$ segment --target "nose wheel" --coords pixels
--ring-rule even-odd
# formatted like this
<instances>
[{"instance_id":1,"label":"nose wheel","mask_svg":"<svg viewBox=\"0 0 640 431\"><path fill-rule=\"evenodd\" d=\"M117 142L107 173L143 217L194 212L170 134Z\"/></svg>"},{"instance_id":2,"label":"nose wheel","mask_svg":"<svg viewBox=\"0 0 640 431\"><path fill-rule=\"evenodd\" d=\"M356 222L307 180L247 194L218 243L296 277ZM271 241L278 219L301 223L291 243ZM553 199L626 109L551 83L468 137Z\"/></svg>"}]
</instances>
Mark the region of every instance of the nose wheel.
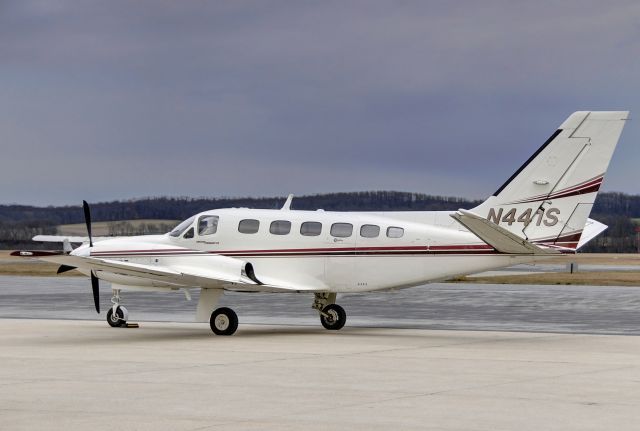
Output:
<instances>
[{"instance_id":1,"label":"nose wheel","mask_svg":"<svg viewBox=\"0 0 640 431\"><path fill-rule=\"evenodd\" d=\"M128 315L128 311L125 307L120 305L121 298L119 289L113 289L111 301L113 305L107 312L106 319L108 324L112 327L123 327L127 326Z\"/></svg>"},{"instance_id":2,"label":"nose wheel","mask_svg":"<svg viewBox=\"0 0 640 431\"><path fill-rule=\"evenodd\" d=\"M107 312L106 319L108 323L111 327L122 327L127 325L127 320L128 312L125 307L121 306L117 306L114 313L114 307L110 308Z\"/></svg>"}]
</instances>

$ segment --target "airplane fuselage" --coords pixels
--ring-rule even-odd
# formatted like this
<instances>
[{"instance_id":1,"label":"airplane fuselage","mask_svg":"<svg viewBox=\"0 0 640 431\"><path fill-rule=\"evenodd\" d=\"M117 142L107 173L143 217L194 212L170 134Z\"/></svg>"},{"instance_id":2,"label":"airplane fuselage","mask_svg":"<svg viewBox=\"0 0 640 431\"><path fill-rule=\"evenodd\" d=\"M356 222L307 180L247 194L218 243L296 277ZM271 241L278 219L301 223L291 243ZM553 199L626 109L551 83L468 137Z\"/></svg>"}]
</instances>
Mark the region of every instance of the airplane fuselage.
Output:
<instances>
[{"instance_id":1,"label":"airplane fuselage","mask_svg":"<svg viewBox=\"0 0 640 431\"><path fill-rule=\"evenodd\" d=\"M392 212L382 213L243 209L232 208L207 211L197 215L179 231L168 234L109 239L97 242L91 250L91 257L103 258L147 265L177 267L198 265L198 256L218 255L232 257L252 264L259 279L280 281L286 277L287 282L302 287L299 291L361 292L414 286L459 275L533 261L534 257L499 253L462 227L449 216L450 212ZM158 282L103 272L100 278L119 284L143 287L167 287ZM73 252L83 256L89 249L82 247Z\"/></svg>"}]
</instances>

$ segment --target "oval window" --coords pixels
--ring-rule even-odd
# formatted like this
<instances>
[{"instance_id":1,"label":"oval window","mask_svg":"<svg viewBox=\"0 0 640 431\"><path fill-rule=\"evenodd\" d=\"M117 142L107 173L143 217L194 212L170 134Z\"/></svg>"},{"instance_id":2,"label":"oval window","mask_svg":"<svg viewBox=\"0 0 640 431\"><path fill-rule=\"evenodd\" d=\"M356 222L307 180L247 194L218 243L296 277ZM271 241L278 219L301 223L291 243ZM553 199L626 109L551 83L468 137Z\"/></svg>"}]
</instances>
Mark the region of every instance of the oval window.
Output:
<instances>
[{"instance_id":1,"label":"oval window","mask_svg":"<svg viewBox=\"0 0 640 431\"><path fill-rule=\"evenodd\" d=\"M387 230L387 237L392 238L401 238L404 234L404 229L399 227L389 227Z\"/></svg>"},{"instance_id":2,"label":"oval window","mask_svg":"<svg viewBox=\"0 0 640 431\"><path fill-rule=\"evenodd\" d=\"M322 224L319 222L305 222L301 224L300 233L301 235L306 236L317 236L321 234L322 228Z\"/></svg>"},{"instance_id":3,"label":"oval window","mask_svg":"<svg viewBox=\"0 0 640 431\"><path fill-rule=\"evenodd\" d=\"M370 238L374 238L379 236L380 231L380 227L376 225L375 225L365 224L367 225L362 225L360 229L360 235L361 237Z\"/></svg>"},{"instance_id":4,"label":"oval window","mask_svg":"<svg viewBox=\"0 0 640 431\"><path fill-rule=\"evenodd\" d=\"M238 231L241 233L250 234L254 234L258 232L259 228L259 221L254 219L244 219L239 222Z\"/></svg>"},{"instance_id":5,"label":"oval window","mask_svg":"<svg viewBox=\"0 0 640 431\"><path fill-rule=\"evenodd\" d=\"M332 236L337 237L351 237L353 230L353 225L348 223L334 223L331 227L330 232Z\"/></svg>"},{"instance_id":6,"label":"oval window","mask_svg":"<svg viewBox=\"0 0 640 431\"><path fill-rule=\"evenodd\" d=\"M291 227L291 222L284 220L276 220L271 223L270 228L270 233L276 235L286 235L290 233Z\"/></svg>"}]
</instances>

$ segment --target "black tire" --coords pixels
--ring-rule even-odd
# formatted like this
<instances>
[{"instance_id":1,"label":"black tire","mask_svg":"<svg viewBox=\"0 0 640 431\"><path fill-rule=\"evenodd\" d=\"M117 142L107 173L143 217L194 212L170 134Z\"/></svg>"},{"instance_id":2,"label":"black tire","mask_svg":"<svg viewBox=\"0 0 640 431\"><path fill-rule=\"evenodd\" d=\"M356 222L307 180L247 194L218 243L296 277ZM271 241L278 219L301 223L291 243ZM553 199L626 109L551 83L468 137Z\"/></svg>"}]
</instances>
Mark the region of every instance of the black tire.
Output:
<instances>
[{"instance_id":1,"label":"black tire","mask_svg":"<svg viewBox=\"0 0 640 431\"><path fill-rule=\"evenodd\" d=\"M119 327L126 326L126 320L124 320L124 313L119 306L117 309L115 318L113 315L113 309L114 308L110 307L107 312L106 317L108 324L112 327Z\"/></svg>"},{"instance_id":2,"label":"black tire","mask_svg":"<svg viewBox=\"0 0 640 431\"><path fill-rule=\"evenodd\" d=\"M345 326L346 320L346 313L344 309L339 305L335 304L328 304L323 310L323 314L321 314L320 319L323 327L329 330L339 330Z\"/></svg>"},{"instance_id":3,"label":"black tire","mask_svg":"<svg viewBox=\"0 0 640 431\"><path fill-rule=\"evenodd\" d=\"M213 332L217 335L229 336L234 334L236 332L238 325L238 318L236 313L231 309L226 307L222 307L215 310L211 315L210 322L210 326Z\"/></svg>"}]
</instances>

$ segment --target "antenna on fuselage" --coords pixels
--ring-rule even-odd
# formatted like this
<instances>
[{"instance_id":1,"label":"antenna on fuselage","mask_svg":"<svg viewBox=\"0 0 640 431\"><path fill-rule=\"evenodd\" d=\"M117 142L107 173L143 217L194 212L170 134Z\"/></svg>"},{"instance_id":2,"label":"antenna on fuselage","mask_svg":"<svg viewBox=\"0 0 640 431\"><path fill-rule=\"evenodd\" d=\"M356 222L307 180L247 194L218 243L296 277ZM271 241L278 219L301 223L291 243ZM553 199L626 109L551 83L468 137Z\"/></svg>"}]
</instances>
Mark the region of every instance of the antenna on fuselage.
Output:
<instances>
[{"instance_id":1,"label":"antenna on fuselage","mask_svg":"<svg viewBox=\"0 0 640 431\"><path fill-rule=\"evenodd\" d=\"M291 204L294 196L293 194L289 194L281 210L290 210Z\"/></svg>"}]
</instances>

